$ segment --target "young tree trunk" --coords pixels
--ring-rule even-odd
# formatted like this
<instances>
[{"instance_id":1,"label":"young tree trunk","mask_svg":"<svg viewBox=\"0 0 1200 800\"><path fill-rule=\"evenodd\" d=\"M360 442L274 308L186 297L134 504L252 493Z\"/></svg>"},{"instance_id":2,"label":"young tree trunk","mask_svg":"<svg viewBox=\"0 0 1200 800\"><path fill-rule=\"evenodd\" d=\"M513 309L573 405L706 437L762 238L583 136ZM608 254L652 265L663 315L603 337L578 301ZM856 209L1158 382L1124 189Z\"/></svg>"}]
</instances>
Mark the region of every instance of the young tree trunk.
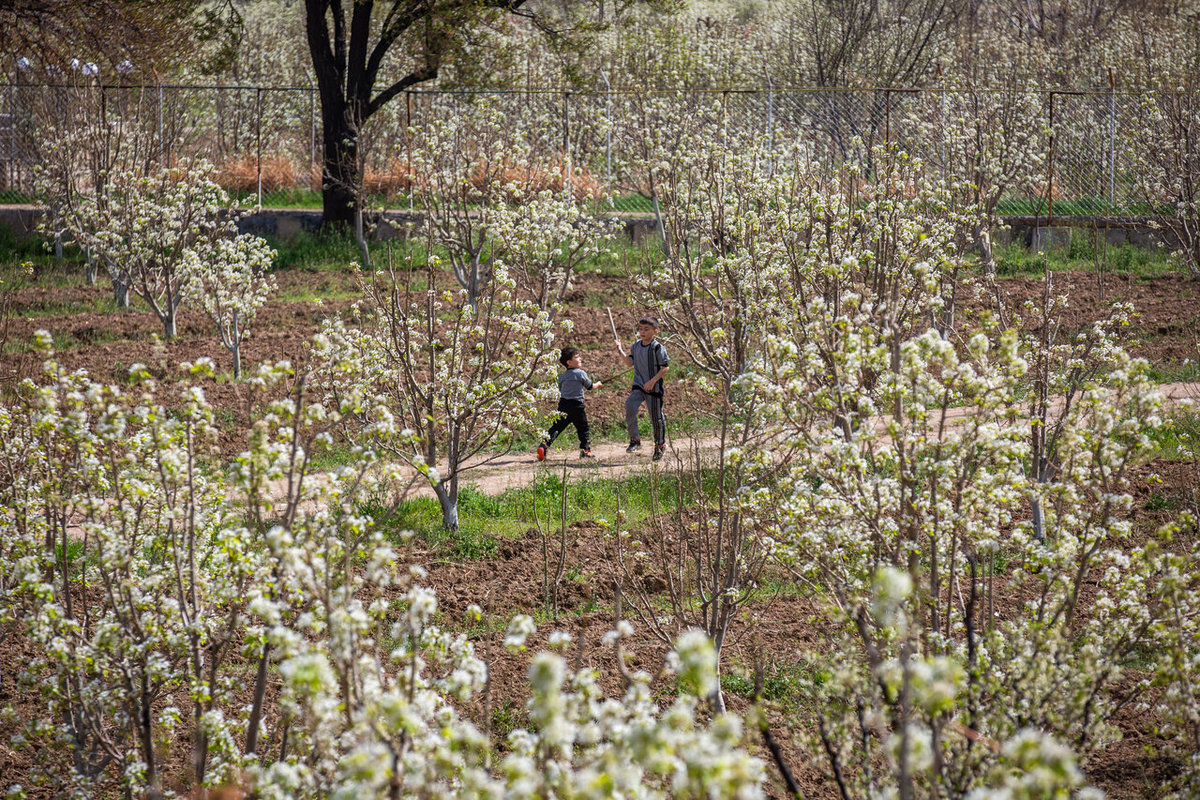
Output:
<instances>
[{"instance_id":1,"label":"young tree trunk","mask_svg":"<svg viewBox=\"0 0 1200 800\"><path fill-rule=\"evenodd\" d=\"M128 310L130 306L130 302L129 298L130 288L128 282L117 278L112 278L112 284L114 300L120 309L124 310Z\"/></svg>"},{"instance_id":2,"label":"young tree trunk","mask_svg":"<svg viewBox=\"0 0 1200 800\"><path fill-rule=\"evenodd\" d=\"M232 315L232 321L229 348L233 356L234 364L234 374L235 380L240 380L241 376L240 336L239 313L235 310Z\"/></svg>"},{"instance_id":3,"label":"young tree trunk","mask_svg":"<svg viewBox=\"0 0 1200 800\"><path fill-rule=\"evenodd\" d=\"M360 250L361 260L361 266L364 271L370 272L372 268L369 247L364 230L364 213L361 201L355 211L355 238Z\"/></svg>"},{"instance_id":4,"label":"young tree trunk","mask_svg":"<svg viewBox=\"0 0 1200 800\"><path fill-rule=\"evenodd\" d=\"M459 526L457 505L458 501L458 494L456 486L447 487L444 479L433 488L439 501L443 515L443 525L448 532L456 532Z\"/></svg>"},{"instance_id":5,"label":"young tree trunk","mask_svg":"<svg viewBox=\"0 0 1200 800\"><path fill-rule=\"evenodd\" d=\"M996 272L996 265L991 240L985 222L979 220L975 225L973 234L985 275L992 278Z\"/></svg>"},{"instance_id":6,"label":"young tree trunk","mask_svg":"<svg viewBox=\"0 0 1200 800\"><path fill-rule=\"evenodd\" d=\"M1032 523L1035 540L1040 543L1044 544L1046 540L1045 531L1045 523L1044 514L1040 498L1031 495L1030 500L1032 511Z\"/></svg>"},{"instance_id":7,"label":"young tree trunk","mask_svg":"<svg viewBox=\"0 0 1200 800\"><path fill-rule=\"evenodd\" d=\"M721 652L719 648L715 650L715 667L716 685L710 700L713 705L713 712L716 714L722 714L726 712L726 706L723 694L723 689L720 682L721 676Z\"/></svg>"}]
</instances>

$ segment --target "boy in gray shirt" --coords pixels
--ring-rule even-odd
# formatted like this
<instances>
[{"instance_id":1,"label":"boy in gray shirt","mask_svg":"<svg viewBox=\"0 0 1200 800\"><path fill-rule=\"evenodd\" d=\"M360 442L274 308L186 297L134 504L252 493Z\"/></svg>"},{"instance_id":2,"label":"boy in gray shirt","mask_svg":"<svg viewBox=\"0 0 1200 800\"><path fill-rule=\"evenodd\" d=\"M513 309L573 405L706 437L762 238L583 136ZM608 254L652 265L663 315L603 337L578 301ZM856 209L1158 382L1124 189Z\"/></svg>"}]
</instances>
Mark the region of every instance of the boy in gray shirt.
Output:
<instances>
[{"instance_id":1,"label":"boy in gray shirt","mask_svg":"<svg viewBox=\"0 0 1200 800\"><path fill-rule=\"evenodd\" d=\"M653 460L657 461L662 458L665 448L665 418L663 412L663 391L662 380L669 366L669 359L663 345L655 338L659 328L657 318L645 315L638 322L639 339L633 342L627 353L619 341L615 342L618 350L634 368L634 373L632 390L625 404L627 426L630 442L626 451L631 453L641 448L638 424L638 415L642 402L646 404L652 427L655 441Z\"/></svg>"},{"instance_id":2,"label":"boy in gray shirt","mask_svg":"<svg viewBox=\"0 0 1200 800\"><path fill-rule=\"evenodd\" d=\"M580 458L594 458L590 451L589 428L584 402L586 390L601 387L603 383L597 382L593 383L587 374L581 367L581 352L575 347L566 347L561 352L559 362L566 368L558 378L560 397L557 410L562 414L549 430L547 438L538 446L536 453L539 461L544 460L554 440L571 424L575 426L580 444Z\"/></svg>"}]
</instances>

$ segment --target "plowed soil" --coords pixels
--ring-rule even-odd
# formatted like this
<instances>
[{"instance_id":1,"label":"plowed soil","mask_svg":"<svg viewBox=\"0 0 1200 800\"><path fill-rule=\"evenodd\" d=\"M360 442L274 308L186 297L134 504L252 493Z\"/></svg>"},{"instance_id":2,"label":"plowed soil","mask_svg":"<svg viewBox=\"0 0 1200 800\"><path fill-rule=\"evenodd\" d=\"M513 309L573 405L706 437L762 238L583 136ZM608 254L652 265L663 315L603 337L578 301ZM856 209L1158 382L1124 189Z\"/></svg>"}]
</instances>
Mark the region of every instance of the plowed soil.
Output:
<instances>
[{"instance_id":1,"label":"plowed soil","mask_svg":"<svg viewBox=\"0 0 1200 800\"><path fill-rule=\"evenodd\" d=\"M154 344L162 325L147 311L52 313L54 309L90 307L107 286L61 288L37 281L13 294L7 344L0 358L0 388L9 390L17 379L38 375L38 365L23 345L38 328L53 332L59 344L58 360L68 370L85 369L99 378L122 380L130 365L140 362L165 372L170 364L208 356L227 369L230 357L218 347L206 317L184 310L176 341ZM1065 325L1077 329L1101 317L1115 300L1134 302L1139 314L1130 349L1154 363L1172 369L1195 357L1200 334L1200 284L1178 276L1145 281L1110 280L1101 298L1095 274L1059 273L1054 286L1071 297ZM459 620L468 605L478 602L492 620L543 609L546 605L544 548L555 545L532 530L520 538L502 541L494 557L461 563L414 546L408 556L429 567L429 583L438 593L440 612L446 620ZM577 523L566 532L564 574L556 594L560 617L541 626L534 648L554 629L569 629L584 645L572 657L603 668L610 691L620 690L611 652L599 640L612 626L613 578L610 538L595 524ZM627 386L622 362L612 345L605 305L611 305L623 332L629 332L641 310L615 300L629 294L621 281L588 275L580 282L567 315L576 325L571 344L584 348L588 373L610 385L588 396L589 413L594 429L619 430ZM306 342L326 316L348 310L353 286L348 276L284 269L278 274L282 295L336 296L328 301L268 302L243 353L244 364L283 359L304 363ZM727 670L746 670L765 655L784 664L802 650L826 650L832 641L817 607L809 599L788 596L762 599L752 607L753 626L739 619L727 655ZM1117 720L1125 738L1101 752L1085 766L1090 776L1114 798L1157 798L1160 781L1177 771L1180 764L1164 751L1153 716L1130 704ZM503 631L492 630L473 637L494 673L490 715L480 706L470 711L498 736L503 721L516 726L524 721L522 685L528 657L509 655L502 647ZM1144 478L1154 471L1165 481L1157 487L1138 479L1134 516L1139 531L1146 532L1195 499L1200 483L1189 465L1162 462L1144 466ZM795 746L791 733L811 722L800 706L772 708L770 722L807 797L837 797L832 775L808 763ZM232 380L222 379L205 383L206 396L222 410L222 450L234 454L244 442L245 395ZM580 473L641 468L649 453L625 457L622 440L597 443L597 463L579 463L575 458L573 432L566 433L553 457L566 459ZM522 482L535 462L530 454L517 454L479 474L484 491L497 492ZM687 381L672 380L668 385L668 419L702 414L710 399ZM32 754L11 746L7 735L0 737L0 771L5 785L28 782ZM633 667L655 672L666 648L639 626L639 637L631 646ZM1040 279L1001 280L998 290L1010 309L1042 294ZM0 664L6 672L29 658L20 639L11 635L0 644ZM0 704L29 709L37 698L16 697L8 676L0 685ZM734 710L745 710L748 700L732 691L728 699ZM1000 615L1017 614L1017 603L1000 599ZM647 574L643 588L655 591L657 577ZM785 796L777 778L771 793Z\"/></svg>"}]
</instances>

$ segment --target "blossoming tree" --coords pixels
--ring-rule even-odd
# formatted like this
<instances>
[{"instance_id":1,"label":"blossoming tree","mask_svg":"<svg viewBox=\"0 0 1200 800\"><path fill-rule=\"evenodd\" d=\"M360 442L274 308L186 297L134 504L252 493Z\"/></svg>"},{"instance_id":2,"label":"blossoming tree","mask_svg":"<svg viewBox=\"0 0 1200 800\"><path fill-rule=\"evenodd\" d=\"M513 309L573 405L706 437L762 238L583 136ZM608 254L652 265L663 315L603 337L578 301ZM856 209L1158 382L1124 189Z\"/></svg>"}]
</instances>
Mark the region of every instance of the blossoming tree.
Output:
<instances>
[{"instance_id":1,"label":"blossoming tree","mask_svg":"<svg viewBox=\"0 0 1200 800\"><path fill-rule=\"evenodd\" d=\"M494 263L492 277L484 292L473 298L466 288L445 288L440 261L427 241L424 289L414 290L403 282L413 275L394 270L376 272L365 283L367 324L353 329L340 320L327 323L313 350L321 365L316 378L332 397L361 396L365 412L345 430L353 439L404 457L422 468L440 502L446 529L458 529L458 495L464 473L499 456L512 446L514 434L538 425L537 401L544 398L552 366L553 326L548 312L520 296L503 263Z\"/></svg>"},{"instance_id":2,"label":"blossoming tree","mask_svg":"<svg viewBox=\"0 0 1200 800\"><path fill-rule=\"evenodd\" d=\"M226 470L211 456L212 410L194 380L212 377L210 363L187 365L179 385L182 413L166 414L159 402L161 387L135 365L135 392L61 371L44 348L49 372L43 383L26 382L19 402L0 410L0 466L9 477L0 493L14 513L0 516L0 574L20 577L0 585L0 619L16 620L39 654L22 669L21 688L41 698L16 740L29 744L56 792L94 793L112 773L130 796L157 798L172 794L164 759L172 742L188 742L191 759L185 784L198 788L239 783L262 797L369 797L469 795L531 798L610 785L638 797L761 797L763 765L742 749L739 719L728 714L702 721L697 711L716 679L708 638L684 633L660 676L678 675L678 697L664 709L654 699L650 674L635 674L624 693L606 697L594 668L569 668L563 656L549 652L534 656L529 672L529 725L512 733L503 751L471 722L467 703L487 685L488 669L466 636L435 625L436 595L422 586L423 569L401 563L395 546L359 511L364 494L373 490L373 454L363 449L359 463L312 480L310 458L342 414L357 412L352 400L323 406L286 363L261 367L248 381L248 389L277 397L257 404L247 447ZM528 617L518 616L504 640L513 652L523 650L537 630ZM550 649L570 646L568 634L551 634ZM248 707L236 690L246 683L255 689Z\"/></svg>"},{"instance_id":3,"label":"blossoming tree","mask_svg":"<svg viewBox=\"0 0 1200 800\"><path fill-rule=\"evenodd\" d=\"M204 161L181 161L176 165L146 174L132 168L111 171L103 196L93 193L82 198L75 216L92 224L75 231L81 244L105 263L115 286L125 287L144 301L163 324L167 339L175 338L177 311L184 298L184 260L188 253L198 251L234 234L233 223L228 211L229 197L215 181L214 167Z\"/></svg>"},{"instance_id":4,"label":"blossoming tree","mask_svg":"<svg viewBox=\"0 0 1200 800\"><path fill-rule=\"evenodd\" d=\"M275 286L274 277L268 274L276 254L263 239L252 235L242 235L231 239L220 239L203 248L184 251L182 264L183 282L182 291L185 298L205 311L216 325L221 344L232 353L235 379L242 375L241 345L247 334L248 327Z\"/></svg>"}]
</instances>

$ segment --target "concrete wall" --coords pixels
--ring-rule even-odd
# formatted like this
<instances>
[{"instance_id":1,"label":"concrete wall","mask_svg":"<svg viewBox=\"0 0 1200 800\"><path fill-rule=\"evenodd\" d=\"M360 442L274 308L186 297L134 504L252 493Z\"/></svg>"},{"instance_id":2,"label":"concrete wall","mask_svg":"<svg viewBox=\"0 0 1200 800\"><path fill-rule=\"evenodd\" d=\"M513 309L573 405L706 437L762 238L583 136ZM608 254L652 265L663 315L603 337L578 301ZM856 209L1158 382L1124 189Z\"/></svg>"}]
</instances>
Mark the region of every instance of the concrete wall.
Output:
<instances>
[{"instance_id":1,"label":"concrete wall","mask_svg":"<svg viewBox=\"0 0 1200 800\"><path fill-rule=\"evenodd\" d=\"M1095 225L1102 231L1111 246L1130 244L1138 247L1157 248L1162 236L1145 218L1060 218L1046 226L1044 218L1011 217L1005 219L993 234L995 243L1020 242L1035 250L1066 245L1074 228L1089 236ZM319 210L265 209L245 217L239 221L239 230L277 238L287 241L302 233L315 233L319 229L321 214ZM38 206L0 206L0 228L7 228L20 240L37 236L37 225L42 213ZM420 221L420 215L408 212L389 212L379 220L372 238L384 240L402 237ZM622 215L626 235L635 243L658 237L656 222L652 217Z\"/></svg>"}]
</instances>

